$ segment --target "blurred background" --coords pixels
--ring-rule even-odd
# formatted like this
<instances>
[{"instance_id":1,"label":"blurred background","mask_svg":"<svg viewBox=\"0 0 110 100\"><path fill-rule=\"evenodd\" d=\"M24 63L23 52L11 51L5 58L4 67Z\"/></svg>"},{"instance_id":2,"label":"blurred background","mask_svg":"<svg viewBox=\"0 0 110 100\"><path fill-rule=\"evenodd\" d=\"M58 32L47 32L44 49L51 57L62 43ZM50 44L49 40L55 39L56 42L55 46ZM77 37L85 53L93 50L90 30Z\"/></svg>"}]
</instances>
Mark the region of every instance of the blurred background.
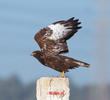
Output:
<instances>
[{"instance_id":1,"label":"blurred background","mask_svg":"<svg viewBox=\"0 0 110 100\"><path fill-rule=\"evenodd\" d=\"M91 65L89 69L80 67L80 68L74 70L70 70L70 72L64 74L69 77L70 81L71 93L70 100L110 100L110 62L109 64L110 56L110 44L109 46L110 41L109 37L110 37L110 0L27 0L0 0L0 100L36 100L35 95L35 90L36 86L35 83L38 78L46 76L58 76L62 73L57 72L52 69L45 67L38 62L35 58L30 56L32 51L40 49L33 38L35 34L42 28L56 21L69 19L74 16L77 20L77 17L82 23L83 28L78 31L68 42L69 48L69 52L67 56L89 63Z\"/></svg>"}]
</instances>

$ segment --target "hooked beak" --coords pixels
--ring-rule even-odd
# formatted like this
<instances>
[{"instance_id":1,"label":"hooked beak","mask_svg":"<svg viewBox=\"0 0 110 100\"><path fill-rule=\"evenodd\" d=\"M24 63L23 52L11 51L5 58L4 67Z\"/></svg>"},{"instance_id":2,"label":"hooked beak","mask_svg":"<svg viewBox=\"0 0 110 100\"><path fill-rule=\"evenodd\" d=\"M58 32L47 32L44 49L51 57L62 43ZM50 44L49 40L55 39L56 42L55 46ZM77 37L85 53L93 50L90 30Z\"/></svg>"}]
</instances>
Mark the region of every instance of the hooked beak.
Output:
<instances>
[{"instance_id":1,"label":"hooked beak","mask_svg":"<svg viewBox=\"0 0 110 100\"><path fill-rule=\"evenodd\" d=\"M31 56L33 56L37 53L32 52Z\"/></svg>"}]
</instances>

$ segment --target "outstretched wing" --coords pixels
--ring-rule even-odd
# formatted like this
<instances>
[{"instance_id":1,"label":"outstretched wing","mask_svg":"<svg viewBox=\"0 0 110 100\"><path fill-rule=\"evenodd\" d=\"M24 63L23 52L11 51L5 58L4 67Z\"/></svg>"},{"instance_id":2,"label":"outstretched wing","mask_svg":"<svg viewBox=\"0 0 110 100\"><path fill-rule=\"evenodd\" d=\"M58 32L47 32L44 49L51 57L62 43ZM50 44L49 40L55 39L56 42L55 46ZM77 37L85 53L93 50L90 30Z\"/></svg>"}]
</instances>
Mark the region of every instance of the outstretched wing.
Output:
<instances>
[{"instance_id":1,"label":"outstretched wing","mask_svg":"<svg viewBox=\"0 0 110 100\"><path fill-rule=\"evenodd\" d=\"M59 21L52 24L48 26L53 32L53 34L51 34L48 38L52 40L66 39L64 40L66 40L73 36L78 30L79 29L82 27L78 25L82 23L77 21L80 21L77 19L74 20L74 16L73 18L68 19L70 20L64 21Z\"/></svg>"},{"instance_id":2,"label":"outstretched wing","mask_svg":"<svg viewBox=\"0 0 110 100\"><path fill-rule=\"evenodd\" d=\"M77 26L81 23L76 19L75 21L74 18L72 18L66 21L59 21L52 24L47 27L42 29L36 34L34 38L35 38L36 41L39 45L43 53L45 53L47 55L57 55L63 53L68 52L68 48L67 45L66 40L73 36L75 32L76 34L77 30L81 28L80 26Z\"/></svg>"}]
</instances>

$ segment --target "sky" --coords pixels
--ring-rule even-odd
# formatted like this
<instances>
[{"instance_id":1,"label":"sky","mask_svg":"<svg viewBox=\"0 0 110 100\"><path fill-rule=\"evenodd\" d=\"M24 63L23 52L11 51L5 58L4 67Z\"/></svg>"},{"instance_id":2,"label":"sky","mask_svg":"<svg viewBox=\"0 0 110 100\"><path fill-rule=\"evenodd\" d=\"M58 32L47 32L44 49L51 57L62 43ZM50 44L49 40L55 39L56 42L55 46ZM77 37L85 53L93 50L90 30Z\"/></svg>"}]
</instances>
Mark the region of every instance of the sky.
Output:
<instances>
[{"instance_id":1,"label":"sky","mask_svg":"<svg viewBox=\"0 0 110 100\"><path fill-rule=\"evenodd\" d=\"M109 75L110 77L110 67L109 69L110 64L108 63L110 58L110 53L109 55L110 48L110 44L109 46L110 41L109 39L110 33L109 35L110 29L108 28L110 25L110 7L107 5L109 4L107 0L104 3L103 0L48 0L0 0L0 78L6 78L10 76L11 75L18 75L24 83L25 82L35 81L40 77L47 77L58 76L62 73L57 72L52 69L45 67L38 62L34 57L30 56L32 51L39 50L39 46L36 43L34 39L34 35L42 28L47 26L52 23L56 21L62 20L66 20L74 16L77 20L77 18L82 22L81 26L84 27L78 31L70 40L68 40L69 53L65 55L88 63L91 65L89 69L81 67L74 70L74 69L69 72L65 74L67 76L78 85L84 85L89 84L100 83L103 75L107 82L110 82ZM102 29L103 31L96 29L102 25ZM106 68L100 68L100 64L104 66ZM107 26L103 30L103 25ZM100 32L102 32L102 38L99 37L101 37ZM101 61L100 57L105 59ZM101 45L100 46L102 40L103 44ZM103 49L103 45L104 47L106 49ZM101 56L102 53L105 54Z\"/></svg>"}]
</instances>

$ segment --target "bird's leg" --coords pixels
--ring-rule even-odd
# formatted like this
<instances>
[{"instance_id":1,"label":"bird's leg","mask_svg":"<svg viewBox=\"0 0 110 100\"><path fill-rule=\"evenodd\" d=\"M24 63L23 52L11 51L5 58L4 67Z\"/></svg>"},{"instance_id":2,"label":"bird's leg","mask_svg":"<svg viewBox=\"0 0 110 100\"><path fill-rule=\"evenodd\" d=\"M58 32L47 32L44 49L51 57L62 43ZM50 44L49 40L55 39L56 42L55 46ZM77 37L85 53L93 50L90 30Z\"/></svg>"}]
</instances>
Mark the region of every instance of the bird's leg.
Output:
<instances>
[{"instance_id":1,"label":"bird's leg","mask_svg":"<svg viewBox=\"0 0 110 100\"><path fill-rule=\"evenodd\" d=\"M66 78L66 76L64 76L64 72L63 70L61 76L58 77L60 78Z\"/></svg>"},{"instance_id":2,"label":"bird's leg","mask_svg":"<svg viewBox=\"0 0 110 100\"><path fill-rule=\"evenodd\" d=\"M61 75L57 77L60 78L66 78L68 77L64 76L64 71L62 71Z\"/></svg>"},{"instance_id":3,"label":"bird's leg","mask_svg":"<svg viewBox=\"0 0 110 100\"><path fill-rule=\"evenodd\" d=\"M61 76L64 77L64 72L63 70Z\"/></svg>"}]
</instances>

